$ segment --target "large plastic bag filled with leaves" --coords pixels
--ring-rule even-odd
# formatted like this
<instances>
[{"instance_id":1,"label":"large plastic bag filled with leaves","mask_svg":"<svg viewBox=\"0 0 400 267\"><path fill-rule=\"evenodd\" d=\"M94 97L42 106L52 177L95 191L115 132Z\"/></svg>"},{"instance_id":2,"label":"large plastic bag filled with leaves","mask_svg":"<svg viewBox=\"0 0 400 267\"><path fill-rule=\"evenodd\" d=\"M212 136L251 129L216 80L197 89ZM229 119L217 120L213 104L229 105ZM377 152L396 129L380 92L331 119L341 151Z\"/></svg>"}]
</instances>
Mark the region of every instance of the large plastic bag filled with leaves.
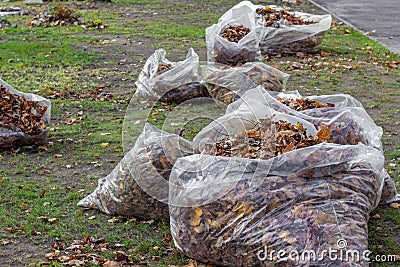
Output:
<instances>
[{"instance_id":1,"label":"large plastic bag filled with leaves","mask_svg":"<svg viewBox=\"0 0 400 267\"><path fill-rule=\"evenodd\" d=\"M300 52L315 52L317 51L325 33L330 27L332 22L332 18L330 14L322 15L317 15L294 11L288 11L281 7L273 5L262 6L256 5L249 1L244 1L234 6L223 15L220 19L222 22L245 12L249 14L255 19L256 31L259 37L261 51L270 54L292 54Z\"/></svg>"},{"instance_id":2,"label":"large plastic bag filled with leaves","mask_svg":"<svg viewBox=\"0 0 400 267\"><path fill-rule=\"evenodd\" d=\"M142 97L169 103L179 103L197 97L208 97L209 95L207 90L202 81L201 76L197 74L199 63L199 57L191 47L188 52L185 60L176 62L172 62L165 57L166 51L163 49L156 50L148 59L139 75L138 79L135 83L137 88L136 94Z\"/></svg>"},{"instance_id":3,"label":"large plastic bag filled with leaves","mask_svg":"<svg viewBox=\"0 0 400 267\"><path fill-rule=\"evenodd\" d=\"M51 113L51 102L47 99L32 93L24 93L17 90L0 78L0 149L13 148L29 145L36 145L44 142L49 128Z\"/></svg>"},{"instance_id":4,"label":"large plastic bag filled with leaves","mask_svg":"<svg viewBox=\"0 0 400 267\"><path fill-rule=\"evenodd\" d=\"M252 62L261 61L261 52L259 46L258 36L256 32L254 17L250 13L244 12L234 18L223 21L220 20L218 24L214 24L206 29L206 36L207 56L208 62L212 63L214 62L232 66L240 66L247 62Z\"/></svg>"},{"instance_id":5,"label":"large plastic bag filled with leaves","mask_svg":"<svg viewBox=\"0 0 400 267\"><path fill-rule=\"evenodd\" d=\"M236 100L248 90L253 89L260 85L269 91L284 91L289 75L262 62L249 62L239 67L230 67L226 65L218 64L210 64L203 66L201 66L202 74L206 86L213 98L228 104Z\"/></svg>"},{"instance_id":6,"label":"large plastic bag filled with leaves","mask_svg":"<svg viewBox=\"0 0 400 267\"><path fill-rule=\"evenodd\" d=\"M317 127L320 125L329 125L330 129L330 137L329 142L338 144L349 145L354 145L360 142L366 145L382 150L382 142L381 144L382 131L381 127L377 126L359 101L350 95L344 94L323 95L303 97L298 91L280 92L268 92L259 87L248 91L238 100L228 106L226 113L230 113L235 110L240 111L249 111L257 113L264 110L271 108L277 111L295 116L303 119L311 123ZM400 200L400 196L397 192L395 184L393 180L388 173L384 170L385 175L384 184L381 201L382 204L389 203Z\"/></svg>"},{"instance_id":7,"label":"large plastic bag filled with leaves","mask_svg":"<svg viewBox=\"0 0 400 267\"><path fill-rule=\"evenodd\" d=\"M310 53L318 51L320 45L325 33L330 27L332 22L332 18L330 14L322 15L317 15L300 12L295 12L287 11L283 8L276 6L261 6L256 9L256 12L261 16L264 26L260 38L260 49L268 54L294 54L300 52L305 52Z\"/></svg>"},{"instance_id":8,"label":"large plastic bag filled with leaves","mask_svg":"<svg viewBox=\"0 0 400 267\"><path fill-rule=\"evenodd\" d=\"M361 144L355 145L341 145L323 142L327 137L325 131L311 131L312 127L292 117L292 122L283 121L283 117L266 119L249 114L239 112L225 115L210 125L207 132L211 146L205 146L204 153L181 158L175 164L170 177L170 215L171 231L176 247L186 255L196 260L222 266L368 266L368 261L363 253L368 249L368 225L369 213L378 205L383 184L382 173L384 159L381 151ZM356 251L360 257L344 259L337 258L351 251ZM324 251L336 250L336 258L330 258ZM223 137L224 130L228 135ZM290 120L290 114L285 118Z\"/></svg>"},{"instance_id":9,"label":"large plastic bag filled with leaves","mask_svg":"<svg viewBox=\"0 0 400 267\"><path fill-rule=\"evenodd\" d=\"M114 169L107 177L99 179L97 188L89 195L80 201L77 205L89 208L95 208L108 214L130 216L140 219L155 219L160 220L169 218L168 208L167 204L168 198L168 180L173 165L178 158L193 154L191 142L187 141L178 135L167 133L148 123L147 122L142 133L138 138L134 146L124 157Z\"/></svg>"},{"instance_id":10,"label":"large plastic bag filled with leaves","mask_svg":"<svg viewBox=\"0 0 400 267\"><path fill-rule=\"evenodd\" d=\"M382 135L382 128L378 127L366 111L360 102L352 96L344 94L324 95L303 97L298 91L282 92L268 92L261 87L257 87L247 91L243 94L239 100L231 104L227 107L226 114L235 110L259 113L271 108L273 110L298 117L310 122L317 127L322 124L330 125L331 131L331 136L329 142L347 145L354 145L360 142L378 149L382 149L381 139Z\"/></svg>"}]
</instances>

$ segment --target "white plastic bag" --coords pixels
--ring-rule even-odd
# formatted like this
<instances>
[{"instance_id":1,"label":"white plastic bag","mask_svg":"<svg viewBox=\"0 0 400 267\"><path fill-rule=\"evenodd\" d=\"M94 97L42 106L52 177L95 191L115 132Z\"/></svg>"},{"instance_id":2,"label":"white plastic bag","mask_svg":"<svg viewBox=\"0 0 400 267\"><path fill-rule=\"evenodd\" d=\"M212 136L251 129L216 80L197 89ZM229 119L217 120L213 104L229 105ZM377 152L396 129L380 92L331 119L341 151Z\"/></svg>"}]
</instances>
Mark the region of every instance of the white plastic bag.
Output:
<instances>
[{"instance_id":1,"label":"white plastic bag","mask_svg":"<svg viewBox=\"0 0 400 267\"><path fill-rule=\"evenodd\" d=\"M97 188L89 195L80 201L77 205L89 208L95 208L108 214L131 216L140 219L169 219L167 202L168 200L168 181L171 169L176 160L180 157L193 154L191 142L185 140L177 135L165 132L152 125L147 123L142 133L138 138L134 146L124 157L114 169L107 177L99 179Z\"/></svg>"},{"instance_id":2,"label":"white plastic bag","mask_svg":"<svg viewBox=\"0 0 400 267\"><path fill-rule=\"evenodd\" d=\"M170 103L173 102L182 102L189 99L202 96L206 97L208 96L208 92L202 83L201 78L197 73L199 62L199 57L191 47L188 52L185 60L177 62L170 61L165 57L166 51L163 49L156 50L148 59L139 75L138 79L135 83L137 88L136 94L141 97L149 98L153 100L159 100ZM164 65L165 69L163 71L159 71L160 65Z\"/></svg>"},{"instance_id":3,"label":"white plastic bag","mask_svg":"<svg viewBox=\"0 0 400 267\"><path fill-rule=\"evenodd\" d=\"M206 36L207 56L208 62L212 63L215 62L232 66L239 66L247 62L252 62L261 61L261 52L259 48L259 43L258 36L256 31L254 17L245 11L237 15L237 17L222 21L220 20L218 24L214 24L206 29ZM228 27L235 25L241 25L251 30L244 37L237 42L231 42L221 37L221 33Z\"/></svg>"},{"instance_id":4,"label":"white plastic bag","mask_svg":"<svg viewBox=\"0 0 400 267\"><path fill-rule=\"evenodd\" d=\"M11 94L19 96L28 101L34 102L38 104L45 109L46 109L44 113L41 118L37 118L37 111L34 109L31 110L31 114L36 118L33 119L40 119L43 124L41 128L36 130L39 132L34 134L24 133L18 125L10 125L6 124L4 125L0 124L0 149L5 148L16 147L28 145L32 145L39 144L43 143L47 135L48 127L50 123L51 111L51 104L50 100L35 94L29 93L24 93L17 90L0 78L0 86ZM1 116L7 116L8 114L3 113ZM1 111L0 113L4 112L1 107ZM24 123L22 120L18 123ZM20 116L23 114L19 114L16 116Z\"/></svg>"}]
</instances>

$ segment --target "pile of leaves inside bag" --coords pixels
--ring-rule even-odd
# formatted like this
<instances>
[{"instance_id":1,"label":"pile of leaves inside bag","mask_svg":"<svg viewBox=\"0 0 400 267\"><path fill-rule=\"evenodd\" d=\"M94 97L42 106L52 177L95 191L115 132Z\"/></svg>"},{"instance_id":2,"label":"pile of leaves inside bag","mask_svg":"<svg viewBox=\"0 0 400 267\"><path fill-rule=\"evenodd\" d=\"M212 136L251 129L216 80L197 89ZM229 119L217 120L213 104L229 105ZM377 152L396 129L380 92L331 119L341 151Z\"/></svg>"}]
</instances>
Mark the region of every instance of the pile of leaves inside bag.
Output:
<instances>
[{"instance_id":1,"label":"pile of leaves inside bag","mask_svg":"<svg viewBox=\"0 0 400 267\"><path fill-rule=\"evenodd\" d=\"M6 149L15 148L28 145L38 145L43 143L47 135L50 120L51 104L49 100L37 95L33 94L22 93L14 88L2 79L0 79L0 149Z\"/></svg>"}]
</instances>

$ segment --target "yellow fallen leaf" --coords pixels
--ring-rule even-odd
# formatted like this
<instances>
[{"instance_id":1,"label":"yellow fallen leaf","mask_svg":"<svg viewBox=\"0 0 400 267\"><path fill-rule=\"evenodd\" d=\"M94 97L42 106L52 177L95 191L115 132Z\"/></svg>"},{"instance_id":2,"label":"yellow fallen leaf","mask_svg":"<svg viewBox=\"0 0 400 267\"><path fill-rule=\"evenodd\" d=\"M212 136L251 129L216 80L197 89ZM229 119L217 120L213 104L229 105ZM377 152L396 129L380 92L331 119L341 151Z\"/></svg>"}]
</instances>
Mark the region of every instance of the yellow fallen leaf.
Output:
<instances>
[{"instance_id":1,"label":"yellow fallen leaf","mask_svg":"<svg viewBox=\"0 0 400 267\"><path fill-rule=\"evenodd\" d=\"M109 143L103 143L99 146L104 147L108 147L109 145Z\"/></svg>"},{"instance_id":2,"label":"yellow fallen leaf","mask_svg":"<svg viewBox=\"0 0 400 267\"><path fill-rule=\"evenodd\" d=\"M321 124L319 127L317 134L318 137L323 140L326 141L330 139L331 129L331 125L325 125Z\"/></svg>"},{"instance_id":3,"label":"yellow fallen leaf","mask_svg":"<svg viewBox=\"0 0 400 267\"><path fill-rule=\"evenodd\" d=\"M195 217L191 220L190 225L194 227L198 226L199 225L201 220L200 217L196 216L193 216Z\"/></svg>"},{"instance_id":4,"label":"yellow fallen leaf","mask_svg":"<svg viewBox=\"0 0 400 267\"><path fill-rule=\"evenodd\" d=\"M54 154L53 157L56 158L61 158L62 156L62 154Z\"/></svg>"},{"instance_id":5,"label":"yellow fallen leaf","mask_svg":"<svg viewBox=\"0 0 400 267\"><path fill-rule=\"evenodd\" d=\"M199 207L194 207L195 213L199 218L202 214L202 209Z\"/></svg>"}]
</instances>

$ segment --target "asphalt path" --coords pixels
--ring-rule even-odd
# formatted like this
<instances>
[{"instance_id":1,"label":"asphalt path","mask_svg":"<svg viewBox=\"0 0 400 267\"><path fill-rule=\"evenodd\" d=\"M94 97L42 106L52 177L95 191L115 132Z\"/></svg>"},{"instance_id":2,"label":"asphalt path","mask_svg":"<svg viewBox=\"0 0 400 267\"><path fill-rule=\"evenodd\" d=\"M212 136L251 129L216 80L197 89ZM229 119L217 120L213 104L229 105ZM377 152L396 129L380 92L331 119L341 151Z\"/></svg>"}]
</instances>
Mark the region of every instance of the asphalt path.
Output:
<instances>
[{"instance_id":1,"label":"asphalt path","mask_svg":"<svg viewBox=\"0 0 400 267\"><path fill-rule=\"evenodd\" d=\"M400 54L400 0L335 0L308 0L318 7L329 13L338 20L343 22L348 25L370 35L369 37L379 42L395 53Z\"/></svg>"}]
</instances>

